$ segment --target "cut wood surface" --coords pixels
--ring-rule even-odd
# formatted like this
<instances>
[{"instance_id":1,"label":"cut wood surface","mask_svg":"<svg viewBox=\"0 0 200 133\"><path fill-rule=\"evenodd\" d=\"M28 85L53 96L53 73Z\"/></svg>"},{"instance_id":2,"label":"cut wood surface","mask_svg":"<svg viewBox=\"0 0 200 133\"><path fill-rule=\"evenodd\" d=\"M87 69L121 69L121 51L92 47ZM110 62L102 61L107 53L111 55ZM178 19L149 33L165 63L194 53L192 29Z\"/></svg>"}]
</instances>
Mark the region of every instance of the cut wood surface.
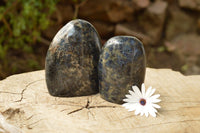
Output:
<instances>
[{"instance_id":1,"label":"cut wood surface","mask_svg":"<svg viewBox=\"0 0 200 133\"><path fill-rule=\"evenodd\" d=\"M186 132L196 133L200 132L200 75L196 76L185 76L178 72L173 71L169 69L155 69L147 68L145 81L146 87L152 86L156 89L156 93L161 95L160 99L162 100L159 104L162 108L158 110L159 112L157 117L155 118L151 116L146 118L145 116L135 116L133 112L129 112L120 105L116 104L110 103L100 98L99 94L89 96L66 98L51 97L48 92L45 81L45 74L43 70L11 76L4 80L0 81L0 110L2 114L9 123L20 128L25 133L112 133L110 132L117 133L150 132L154 133L167 132L181 132L188 133Z\"/></svg>"}]
</instances>

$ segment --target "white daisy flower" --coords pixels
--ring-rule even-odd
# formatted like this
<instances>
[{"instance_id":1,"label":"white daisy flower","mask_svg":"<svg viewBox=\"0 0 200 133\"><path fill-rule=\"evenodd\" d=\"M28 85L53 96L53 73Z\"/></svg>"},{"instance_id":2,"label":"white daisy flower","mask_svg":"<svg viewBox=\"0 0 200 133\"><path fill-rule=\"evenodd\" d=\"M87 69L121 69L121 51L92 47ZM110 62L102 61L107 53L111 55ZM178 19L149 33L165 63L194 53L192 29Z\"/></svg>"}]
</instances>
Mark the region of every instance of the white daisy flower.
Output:
<instances>
[{"instance_id":1,"label":"white daisy flower","mask_svg":"<svg viewBox=\"0 0 200 133\"><path fill-rule=\"evenodd\" d=\"M126 98L122 100L125 102L127 102L122 105L123 106L130 111L134 111L135 109L135 115L136 115L140 114L141 116L145 114L145 115L147 118L149 114L153 116L153 117L157 117L156 116L157 111L156 108L161 108L160 106L156 104L162 100L158 99L160 96L159 94L153 95L156 89L152 89L152 87L149 87L145 93L145 86L143 82L142 87L142 93L137 86L132 86L133 91L131 90L129 90L130 95L126 95Z\"/></svg>"}]
</instances>

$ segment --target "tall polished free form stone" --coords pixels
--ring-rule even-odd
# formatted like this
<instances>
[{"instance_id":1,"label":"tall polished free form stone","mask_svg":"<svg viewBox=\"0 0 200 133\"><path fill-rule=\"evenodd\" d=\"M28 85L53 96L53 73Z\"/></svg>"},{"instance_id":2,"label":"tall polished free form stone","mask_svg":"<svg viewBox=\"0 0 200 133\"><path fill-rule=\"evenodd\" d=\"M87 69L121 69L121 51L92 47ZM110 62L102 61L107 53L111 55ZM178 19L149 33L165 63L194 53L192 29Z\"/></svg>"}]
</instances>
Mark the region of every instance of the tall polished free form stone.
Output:
<instances>
[{"instance_id":1,"label":"tall polished free form stone","mask_svg":"<svg viewBox=\"0 0 200 133\"><path fill-rule=\"evenodd\" d=\"M57 33L52 42L48 50L46 57L45 69L46 75L46 81L49 93L54 96L77 96L88 95L93 94L98 92L98 72L97 67L101 48L100 39L98 34L93 26L89 22L82 20L78 19L69 22Z\"/></svg>"},{"instance_id":2,"label":"tall polished free form stone","mask_svg":"<svg viewBox=\"0 0 200 133\"><path fill-rule=\"evenodd\" d=\"M123 98L124 100L126 94L128 94L128 90L132 89L131 85L136 85L140 88L142 83L144 82L145 73L146 69L146 63L145 52L143 46L143 45L137 38L129 36L117 36L108 40L104 46L101 54L98 67L99 75L99 89L101 97L106 100L111 102L120 104L123 103Z\"/></svg>"}]
</instances>

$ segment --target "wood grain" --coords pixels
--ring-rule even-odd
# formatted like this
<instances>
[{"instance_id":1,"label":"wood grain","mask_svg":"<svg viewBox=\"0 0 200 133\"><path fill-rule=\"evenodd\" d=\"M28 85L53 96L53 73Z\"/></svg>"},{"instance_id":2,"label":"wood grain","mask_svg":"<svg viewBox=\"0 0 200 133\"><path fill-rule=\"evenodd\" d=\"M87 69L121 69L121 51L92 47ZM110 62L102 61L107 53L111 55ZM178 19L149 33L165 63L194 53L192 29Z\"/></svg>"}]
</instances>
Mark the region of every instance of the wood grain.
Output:
<instances>
[{"instance_id":1,"label":"wood grain","mask_svg":"<svg viewBox=\"0 0 200 133\"><path fill-rule=\"evenodd\" d=\"M120 105L110 103L100 98L99 94L95 95L81 97L63 98L54 97L50 96L47 90L44 75L44 70L11 76L4 80L0 81L0 108L1 112L8 122L22 129L26 133L94 133L112 133L155 132L153 133L168 132L174 133L179 132L186 132L196 133L200 132L200 75L196 76L184 76L178 72L173 71L169 69L154 69L148 68L147 70L145 82L146 86L152 86L158 90L155 91L161 95L160 99L162 100L159 104L162 108L158 110L159 112L157 118L149 117L147 118L143 116L135 116L133 112L129 112Z\"/></svg>"}]
</instances>

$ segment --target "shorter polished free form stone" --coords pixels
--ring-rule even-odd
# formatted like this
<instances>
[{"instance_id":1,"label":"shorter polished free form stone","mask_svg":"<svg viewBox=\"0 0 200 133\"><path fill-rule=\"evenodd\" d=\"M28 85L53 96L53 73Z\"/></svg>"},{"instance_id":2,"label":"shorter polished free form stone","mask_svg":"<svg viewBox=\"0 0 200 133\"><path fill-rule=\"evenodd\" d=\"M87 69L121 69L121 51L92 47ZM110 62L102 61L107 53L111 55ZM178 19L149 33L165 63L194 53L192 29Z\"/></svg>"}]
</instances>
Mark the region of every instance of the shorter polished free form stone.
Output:
<instances>
[{"instance_id":1,"label":"shorter polished free form stone","mask_svg":"<svg viewBox=\"0 0 200 133\"><path fill-rule=\"evenodd\" d=\"M49 93L54 96L65 96L69 97L76 96L90 95L98 92L98 69L97 71L99 57L101 48L100 38L94 27L88 22L84 20L77 19L69 22L61 29L59 31L54 38L48 50L46 57L45 69L46 77L46 81Z\"/></svg>"},{"instance_id":2,"label":"shorter polished free form stone","mask_svg":"<svg viewBox=\"0 0 200 133\"><path fill-rule=\"evenodd\" d=\"M136 86L141 87L141 85L144 81L146 68L146 60L145 53L142 42L137 39L137 38L129 36L117 36L108 40L104 46L101 53L98 67L99 75L99 89L101 97L106 100L110 102L121 104L126 95L133 85L138 85Z\"/></svg>"}]
</instances>

